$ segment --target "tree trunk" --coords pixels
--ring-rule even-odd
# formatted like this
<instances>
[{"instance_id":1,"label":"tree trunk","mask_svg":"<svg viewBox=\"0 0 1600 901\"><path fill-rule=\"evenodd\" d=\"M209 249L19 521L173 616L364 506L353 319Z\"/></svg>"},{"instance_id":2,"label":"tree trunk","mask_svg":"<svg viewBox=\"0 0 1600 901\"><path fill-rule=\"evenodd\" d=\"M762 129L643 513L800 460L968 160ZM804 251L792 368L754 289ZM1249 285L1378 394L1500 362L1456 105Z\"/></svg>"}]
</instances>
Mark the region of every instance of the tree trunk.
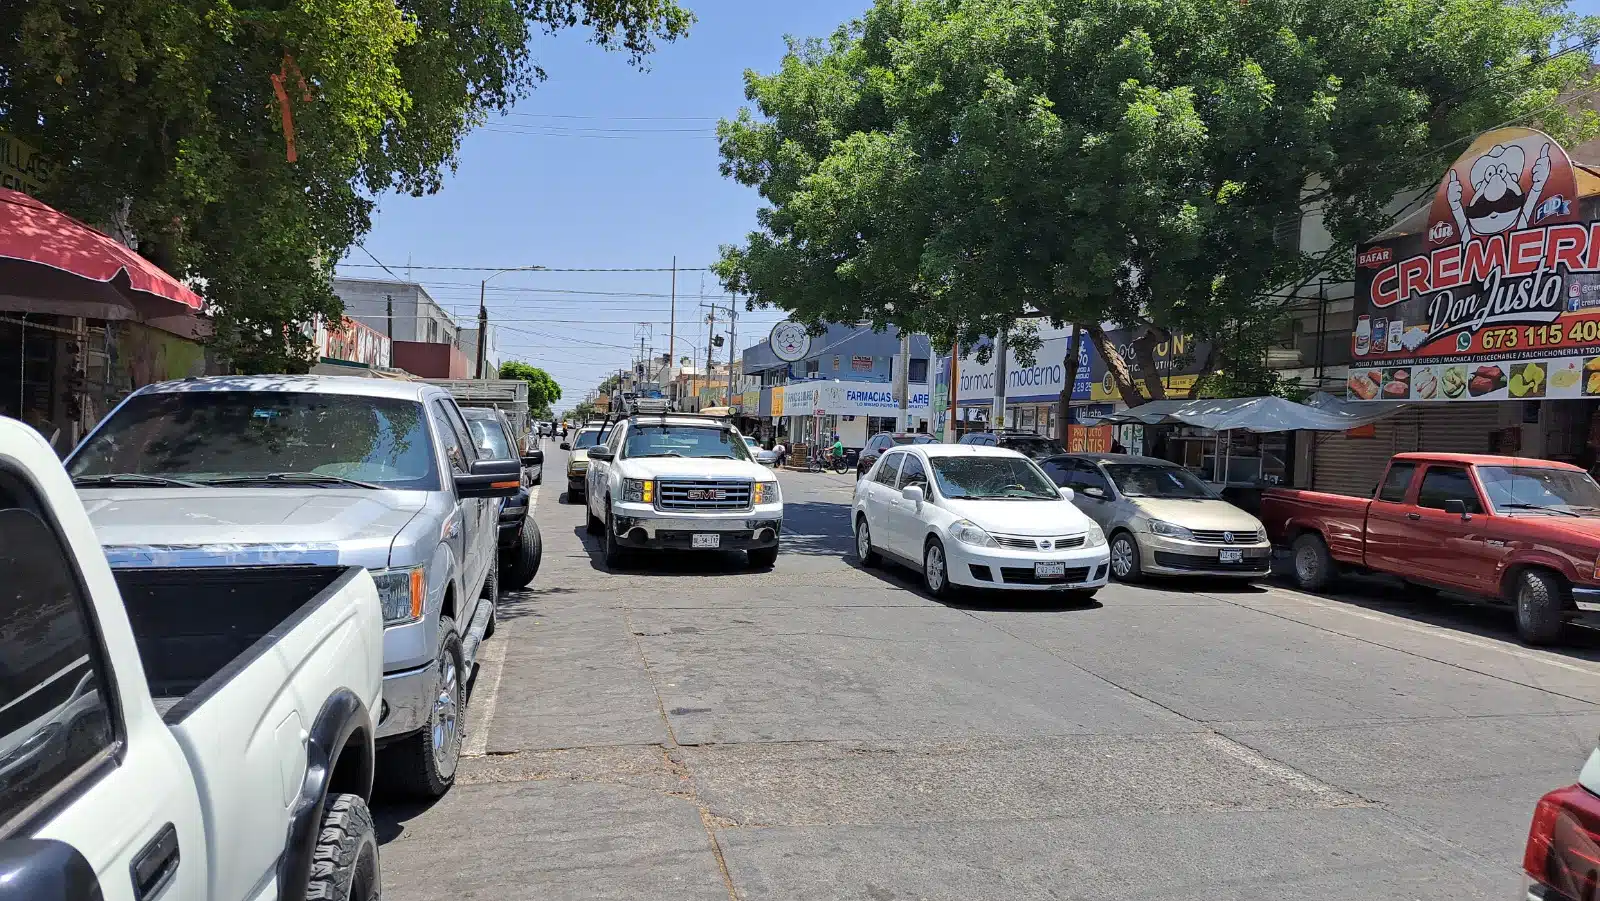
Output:
<instances>
[{"instance_id":1,"label":"tree trunk","mask_svg":"<svg viewBox=\"0 0 1600 901\"><path fill-rule=\"evenodd\" d=\"M1070 403L1079 366L1079 358L1084 329L1080 326L1074 325L1072 338L1068 343L1063 363L1063 385L1058 398L1058 418L1056 438L1065 446L1068 440L1069 432L1068 420Z\"/></svg>"},{"instance_id":2,"label":"tree trunk","mask_svg":"<svg viewBox=\"0 0 1600 901\"><path fill-rule=\"evenodd\" d=\"M1218 352L1217 343L1214 341L1209 344L1207 354L1192 385L1191 385L1183 399L1193 399L1197 397L1203 383L1212 372L1216 362Z\"/></svg>"},{"instance_id":3,"label":"tree trunk","mask_svg":"<svg viewBox=\"0 0 1600 901\"><path fill-rule=\"evenodd\" d=\"M1152 400L1168 400L1165 384L1158 369L1155 359L1155 347L1164 340L1170 341L1170 335L1162 329L1152 326L1132 342L1134 356L1147 392Z\"/></svg>"},{"instance_id":4,"label":"tree trunk","mask_svg":"<svg viewBox=\"0 0 1600 901\"><path fill-rule=\"evenodd\" d=\"M1138 389L1126 362L1109 339L1103 328L1096 322L1086 327L1089 337L1103 360L1123 402L1129 407L1136 407L1148 400Z\"/></svg>"}]
</instances>

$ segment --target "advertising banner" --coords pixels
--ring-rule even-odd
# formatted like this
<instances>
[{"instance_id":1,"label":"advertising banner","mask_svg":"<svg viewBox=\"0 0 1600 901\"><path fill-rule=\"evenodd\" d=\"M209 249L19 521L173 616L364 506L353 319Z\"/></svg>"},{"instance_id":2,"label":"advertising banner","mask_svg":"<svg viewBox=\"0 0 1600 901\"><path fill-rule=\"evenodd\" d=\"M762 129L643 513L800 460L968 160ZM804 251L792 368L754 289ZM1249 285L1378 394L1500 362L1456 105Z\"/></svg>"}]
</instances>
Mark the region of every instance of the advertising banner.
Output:
<instances>
[{"instance_id":1,"label":"advertising banner","mask_svg":"<svg viewBox=\"0 0 1600 901\"><path fill-rule=\"evenodd\" d=\"M1114 435L1113 426L1086 426L1074 424L1068 426L1068 451L1072 453L1110 453Z\"/></svg>"},{"instance_id":2,"label":"advertising banner","mask_svg":"<svg viewBox=\"0 0 1600 901\"><path fill-rule=\"evenodd\" d=\"M1579 177L1565 151L1547 135L1531 129L1509 128L1481 135L1441 178L1425 223L1412 233L1381 238L1358 247L1351 368L1348 384L1349 399L1435 402L1600 396L1600 221L1600 196L1579 197Z\"/></svg>"},{"instance_id":3,"label":"advertising banner","mask_svg":"<svg viewBox=\"0 0 1600 901\"><path fill-rule=\"evenodd\" d=\"M785 386L774 386L771 390L771 410L770 415L774 417L781 417L785 415L785 395L786 391Z\"/></svg>"},{"instance_id":4,"label":"advertising banner","mask_svg":"<svg viewBox=\"0 0 1600 901\"><path fill-rule=\"evenodd\" d=\"M1035 366L1024 367L1014 359L1008 359L1006 374L1006 398L1008 403L1048 403L1058 399L1065 376L1063 360L1070 342L1070 335L1044 340L1035 354ZM1192 388L1209 354L1210 343L1183 336L1157 346L1155 350L1156 367L1169 391L1186 392ZM1079 348L1079 363L1072 394L1073 400L1112 403L1121 401L1104 361L1086 335ZM993 397L995 367L993 361L980 367L970 355L963 358L959 368L959 403L964 406L988 404ZM1115 329L1106 335L1132 368L1133 364L1132 329Z\"/></svg>"}]
</instances>

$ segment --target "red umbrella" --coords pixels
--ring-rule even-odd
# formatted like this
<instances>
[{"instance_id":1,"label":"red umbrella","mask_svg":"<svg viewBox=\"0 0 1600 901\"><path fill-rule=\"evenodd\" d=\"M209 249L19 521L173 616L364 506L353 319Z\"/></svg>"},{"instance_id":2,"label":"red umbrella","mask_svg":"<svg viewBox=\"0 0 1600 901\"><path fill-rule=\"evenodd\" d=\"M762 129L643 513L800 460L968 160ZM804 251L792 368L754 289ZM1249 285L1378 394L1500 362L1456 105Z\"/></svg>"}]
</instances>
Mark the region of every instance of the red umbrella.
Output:
<instances>
[{"instance_id":1,"label":"red umbrella","mask_svg":"<svg viewBox=\"0 0 1600 901\"><path fill-rule=\"evenodd\" d=\"M118 320L129 318L132 309L147 317L164 317L203 309L202 297L142 256L117 241L27 195L0 188L0 308ZM83 304L92 304L98 307L86 310Z\"/></svg>"}]
</instances>

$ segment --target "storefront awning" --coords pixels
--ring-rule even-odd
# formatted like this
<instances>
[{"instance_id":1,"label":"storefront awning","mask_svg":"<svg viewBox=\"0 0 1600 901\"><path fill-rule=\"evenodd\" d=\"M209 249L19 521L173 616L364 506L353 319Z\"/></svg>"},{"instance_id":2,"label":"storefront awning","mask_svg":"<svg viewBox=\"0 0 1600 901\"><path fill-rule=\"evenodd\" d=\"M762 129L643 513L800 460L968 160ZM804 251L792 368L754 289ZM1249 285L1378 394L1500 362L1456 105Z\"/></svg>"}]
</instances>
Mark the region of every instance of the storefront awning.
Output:
<instances>
[{"instance_id":1,"label":"storefront awning","mask_svg":"<svg viewBox=\"0 0 1600 901\"><path fill-rule=\"evenodd\" d=\"M1317 394L1308 405L1272 396L1244 398L1154 401L1100 418L1102 423L1158 425L1185 425L1217 431L1275 432L1300 430L1343 431L1383 419L1400 411L1406 405L1382 402L1355 405L1326 394Z\"/></svg>"},{"instance_id":2,"label":"storefront awning","mask_svg":"<svg viewBox=\"0 0 1600 901\"><path fill-rule=\"evenodd\" d=\"M201 310L205 302L198 294L142 256L113 239L27 195L0 188L0 305L10 309L107 319L126 319L133 310L143 317L159 317Z\"/></svg>"}]
</instances>

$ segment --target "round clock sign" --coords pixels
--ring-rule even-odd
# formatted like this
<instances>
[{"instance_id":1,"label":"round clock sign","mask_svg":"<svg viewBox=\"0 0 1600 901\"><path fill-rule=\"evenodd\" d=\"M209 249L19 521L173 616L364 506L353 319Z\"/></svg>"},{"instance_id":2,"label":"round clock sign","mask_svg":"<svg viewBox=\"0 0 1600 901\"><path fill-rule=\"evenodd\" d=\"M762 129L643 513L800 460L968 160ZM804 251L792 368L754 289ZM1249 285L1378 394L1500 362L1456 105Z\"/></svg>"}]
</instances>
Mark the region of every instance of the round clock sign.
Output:
<instances>
[{"instance_id":1,"label":"round clock sign","mask_svg":"<svg viewBox=\"0 0 1600 901\"><path fill-rule=\"evenodd\" d=\"M775 324L770 335L770 347L779 360L786 362L794 362L804 358L810 349L811 338L805 326L789 319Z\"/></svg>"}]
</instances>

